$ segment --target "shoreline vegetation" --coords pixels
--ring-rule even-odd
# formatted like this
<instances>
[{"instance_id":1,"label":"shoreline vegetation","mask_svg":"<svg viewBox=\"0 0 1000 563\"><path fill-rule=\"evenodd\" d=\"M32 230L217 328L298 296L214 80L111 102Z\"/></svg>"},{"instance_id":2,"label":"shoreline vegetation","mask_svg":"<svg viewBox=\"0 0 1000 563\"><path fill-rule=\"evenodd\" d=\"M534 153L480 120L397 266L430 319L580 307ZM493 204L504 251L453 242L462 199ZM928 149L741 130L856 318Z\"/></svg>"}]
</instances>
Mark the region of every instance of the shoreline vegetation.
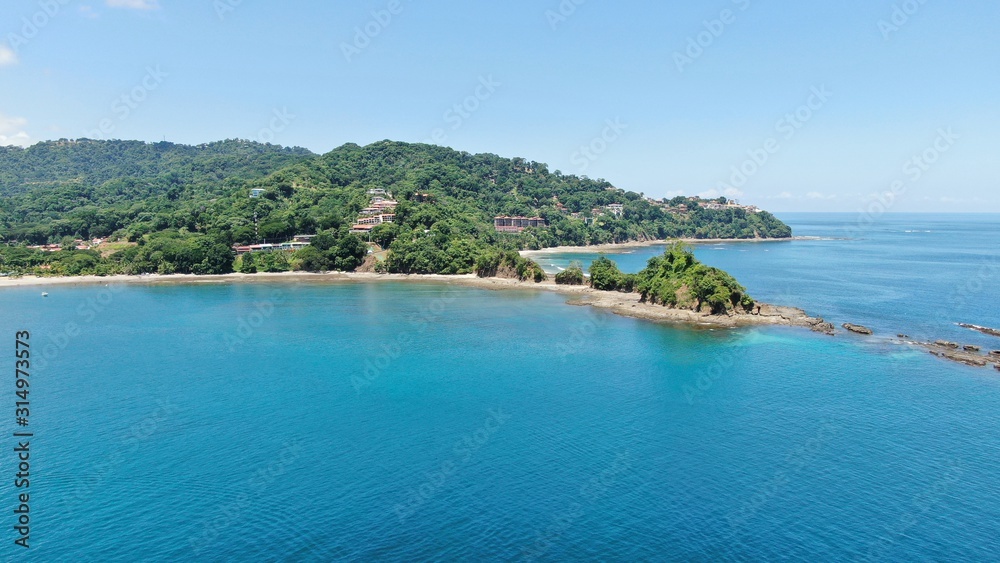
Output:
<instances>
[{"instance_id":1,"label":"shoreline vegetation","mask_svg":"<svg viewBox=\"0 0 1000 563\"><path fill-rule=\"evenodd\" d=\"M761 304L761 314L737 313L729 315L716 315L640 302L640 294L602 291L583 285L560 285L549 279L538 283L507 278L481 278L474 274L452 275L428 274L390 274L343 272L278 272L249 274L236 273L212 275L176 274L121 275L101 276L0 278L0 288L37 287L45 289L61 286L125 284L146 285L253 283L365 283L396 282L448 284L480 289L495 290L549 291L570 297L567 304L592 306L625 316L673 324L699 325L708 328L732 328L748 326L795 326L811 328L823 320L810 317L801 309Z\"/></svg>"},{"instance_id":2,"label":"shoreline vegetation","mask_svg":"<svg viewBox=\"0 0 1000 563\"><path fill-rule=\"evenodd\" d=\"M589 305L632 317L697 326L728 327L771 325L798 326L829 334L837 332L833 325L795 308L756 303L730 274L697 262L687 244L793 241L791 228L766 211L722 198L679 197L656 199L616 187L609 181L563 174L537 162L486 154L474 155L436 146L383 141L363 147L350 143L321 156L305 150L232 140L195 146L155 143L63 139L23 148L0 147L0 240L0 288L33 285L136 283L221 283L237 281L357 282L396 281L440 282L490 289L541 289L567 295L571 304ZM575 265L551 279L531 257L554 253L601 252L666 244L667 250L639 273L625 274L604 255L593 262L588 276ZM967 347L935 344L934 355L975 366L985 362ZM1000 368L1000 354L983 356Z\"/></svg>"},{"instance_id":3,"label":"shoreline vegetation","mask_svg":"<svg viewBox=\"0 0 1000 563\"><path fill-rule=\"evenodd\" d=\"M405 281L446 283L493 290L512 289L545 290L569 296L568 304L592 306L625 316L660 322L708 327L730 328L767 325L795 326L829 334L834 334L834 326L820 318L810 317L801 309L756 303L733 277L721 270L701 264L685 243L675 241L659 256L650 259L647 268L635 274L623 274L614 262L603 256L590 265L588 277L577 264L554 276L549 276L533 261L514 251L497 251L486 253L476 261L474 274L411 274L364 272L322 272L231 273L208 275L178 274L153 274L101 276L0 278L0 287L47 286L80 284L143 283L212 283L278 281L306 283L313 282L360 282Z\"/></svg>"},{"instance_id":4,"label":"shoreline vegetation","mask_svg":"<svg viewBox=\"0 0 1000 563\"><path fill-rule=\"evenodd\" d=\"M602 256L590 265L588 276L577 262L555 276L548 276L537 263L514 250L493 250L478 256L472 274L409 274L378 272L237 272L218 274L123 274L104 276L89 275L58 277L0 277L0 288L8 287L127 283L214 283L267 281L314 282L345 282L411 281L447 283L492 290L509 289L545 290L569 296L569 304L594 306L620 315L661 322L699 326L729 328L766 325L798 326L829 334L834 334L834 326L820 318L810 317L801 309L756 303L733 277L724 271L701 263L686 244L674 240L661 255L651 258L646 268L637 273L627 274L620 271L616 263Z\"/></svg>"},{"instance_id":5,"label":"shoreline vegetation","mask_svg":"<svg viewBox=\"0 0 1000 563\"><path fill-rule=\"evenodd\" d=\"M474 274L454 275L424 274L389 274L346 272L277 272L252 274L234 273L215 275L167 274L41 277L33 276L0 278L0 290L7 288L38 287L43 289L64 286L126 284L137 285L268 283L338 284L343 283L387 283L391 282L443 284L489 290L547 291L566 296L568 305L594 307L617 315L671 325L708 329L727 329L774 326L796 327L833 335L833 326L818 317L811 317L803 309L758 303L760 309L758 314L740 313L716 315L643 303L639 294L602 291L583 285L558 285L551 277L539 283L506 278L481 278ZM925 350L939 358L973 367L993 366L1000 372L1000 350L982 354L978 348L945 341L925 342L911 340L900 333L899 338L886 341Z\"/></svg>"}]
</instances>

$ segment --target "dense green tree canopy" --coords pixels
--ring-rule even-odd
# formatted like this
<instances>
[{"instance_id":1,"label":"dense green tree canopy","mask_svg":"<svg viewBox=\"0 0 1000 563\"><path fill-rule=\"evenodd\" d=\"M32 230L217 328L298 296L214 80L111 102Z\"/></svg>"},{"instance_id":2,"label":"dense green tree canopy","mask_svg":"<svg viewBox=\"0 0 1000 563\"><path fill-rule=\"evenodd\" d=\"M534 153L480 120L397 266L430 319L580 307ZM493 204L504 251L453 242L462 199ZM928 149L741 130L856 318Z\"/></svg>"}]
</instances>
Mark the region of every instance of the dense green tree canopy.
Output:
<instances>
[{"instance_id":1,"label":"dense green tree canopy","mask_svg":"<svg viewBox=\"0 0 1000 563\"><path fill-rule=\"evenodd\" d=\"M767 212L755 213L739 208L711 210L683 197L669 203L688 207L683 212L614 187L611 183L549 171L545 164L487 154L476 155L436 146L385 141L362 147L350 143L321 156L307 151L237 140L195 146L131 141L64 140L41 143L28 148L0 147L0 238L13 246L0 248L0 265L13 272L35 271L46 264L52 273L118 271L126 267L143 271L216 272L234 268L232 255L226 268L220 249L242 244L283 242L298 234L330 233L337 251L329 247L307 252L299 260L270 258L258 265L256 257L234 264L244 271L265 268L354 269L362 240L345 234L361 209L370 205L369 189L387 189L399 203L394 224L376 226L368 240L390 250L385 266L389 271L417 273L469 273L483 254L494 248L509 250L680 237L703 238L789 237L790 229ZM14 248L96 237L128 242L152 250L120 249L121 256L80 255L72 258ZM548 225L514 234L496 233L492 219L498 215L541 216ZM609 204L622 204L621 213L606 212Z\"/></svg>"},{"instance_id":2,"label":"dense green tree canopy","mask_svg":"<svg viewBox=\"0 0 1000 563\"><path fill-rule=\"evenodd\" d=\"M701 310L707 306L711 312L717 314L724 313L738 307L748 311L753 307L754 302L746 293L746 289L729 274L716 268L709 267L699 262L688 247L679 242L667 248L663 256L651 258L646 268L636 275L635 288L641 295L644 301L674 307Z\"/></svg>"}]
</instances>

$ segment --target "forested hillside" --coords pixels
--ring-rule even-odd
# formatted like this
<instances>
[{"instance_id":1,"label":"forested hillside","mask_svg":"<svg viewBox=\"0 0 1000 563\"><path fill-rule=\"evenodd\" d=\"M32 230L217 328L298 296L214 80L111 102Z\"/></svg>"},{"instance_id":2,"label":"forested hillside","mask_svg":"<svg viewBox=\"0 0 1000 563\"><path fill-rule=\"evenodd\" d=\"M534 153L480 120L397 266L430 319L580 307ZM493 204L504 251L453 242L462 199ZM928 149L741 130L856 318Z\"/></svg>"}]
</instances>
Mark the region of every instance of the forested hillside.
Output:
<instances>
[{"instance_id":1,"label":"forested hillside","mask_svg":"<svg viewBox=\"0 0 1000 563\"><path fill-rule=\"evenodd\" d=\"M12 245L0 253L0 271L21 272L47 267L52 273L175 272L208 273L231 270L234 256L228 254L232 245L285 241L298 234L326 234L323 252L362 247L348 231L362 209L370 205L369 189L385 189L398 201L394 222L378 225L362 237L391 250L381 267L390 271L421 273L473 272L476 260L489 248L518 249L681 237L704 238L767 238L791 236L790 229L768 213L735 208L711 209L691 200L654 201L603 182L547 170L546 164L485 154L474 155L436 146L385 141L362 147L350 143L321 156L308 151L234 140L196 146L128 141L77 141L42 142L28 149L0 147L0 238ZM503 215L544 218L546 225L514 233L497 233L492 218ZM312 268L357 262L352 256L319 256L311 249L308 261L289 259L273 268ZM124 245L116 253L74 250L73 239L104 238ZM64 244L66 251L42 254L21 246ZM89 252L90 258L69 255Z\"/></svg>"}]
</instances>

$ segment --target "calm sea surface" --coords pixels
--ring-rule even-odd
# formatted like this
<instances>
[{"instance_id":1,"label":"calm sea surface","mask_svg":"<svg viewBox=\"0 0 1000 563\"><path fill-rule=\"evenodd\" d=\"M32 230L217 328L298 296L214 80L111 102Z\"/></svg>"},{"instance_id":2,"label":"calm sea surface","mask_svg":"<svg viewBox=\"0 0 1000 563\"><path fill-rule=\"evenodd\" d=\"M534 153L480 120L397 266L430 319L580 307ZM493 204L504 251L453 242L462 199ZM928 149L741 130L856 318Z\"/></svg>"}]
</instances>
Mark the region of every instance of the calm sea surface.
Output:
<instances>
[{"instance_id":1,"label":"calm sea surface","mask_svg":"<svg viewBox=\"0 0 1000 563\"><path fill-rule=\"evenodd\" d=\"M152 287L53 287L43 300L38 287L0 291L0 344L13 352L15 330L32 333L30 480L31 550L14 547L14 377L1 386L0 519L2 560L57 561L603 560L607 561L888 560L984 561L1000 558L1000 372L957 366L885 340L823 336L792 329L714 331L671 328L564 304L565 298L542 292L493 292L420 283L320 284L260 284ZM889 216L858 232L855 215L782 215L805 240L697 246L702 261L731 271L760 300L798 306L832 321L866 323L879 334L942 337L1000 350L1000 340L955 327L957 321L1000 327L1000 216ZM626 270L637 271L659 248L613 256ZM550 271L594 256L553 254L540 259Z\"/></svg>"}]
</instances>

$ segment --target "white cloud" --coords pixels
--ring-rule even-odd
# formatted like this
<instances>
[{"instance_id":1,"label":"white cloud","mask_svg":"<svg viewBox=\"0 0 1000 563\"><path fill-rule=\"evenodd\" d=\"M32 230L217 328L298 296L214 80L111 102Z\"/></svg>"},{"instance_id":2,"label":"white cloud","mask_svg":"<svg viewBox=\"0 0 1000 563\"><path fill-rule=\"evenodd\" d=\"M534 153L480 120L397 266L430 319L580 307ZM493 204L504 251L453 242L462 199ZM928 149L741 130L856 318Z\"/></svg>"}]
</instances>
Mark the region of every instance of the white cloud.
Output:
<instances>
[{"instance_id":1,"label":"white cloud","mask_svg":"<svg viewBox=\"0 0 1000 563\"><path fill-rule=\"evenodd\" d=\"M0 67L10 66L18 63L18 58L16 52L7 45L5 44L0 44Z\"/></svg>"},{"instance_id":2,"label":"white cloud","mask_svg":"<svg viewBox=\"0 0 1000 563\"><path fill-rule=\"evenodd\" d=\"M31 145L31 140L28 134L23 128L27 123L26 119L18 117L8 117L0 112L0 146L16 145L25 147Z\"/></svg>"},{"instance_id":3,"label":"white cloud","mask_svg":"<svg viewBox=\"0 0 1000 563\"><path fill-rule=\"evenodd\" d=\"M106 0L106 4L110 7L140 10L151 10L159 8L158 0Z\"/></svg>"},{"instance_id":4,"label":"white cloud","mask_svg":"<svg viewBox=\"0 0 1000 563\"><path fill-rule=\"evenodd\" d=\"M818 200L832 200L838 197L835 195L826 195L819 192L812 191L814 192L810 192L805 196L809 199Z\"/></svg>"}]
</instances>

